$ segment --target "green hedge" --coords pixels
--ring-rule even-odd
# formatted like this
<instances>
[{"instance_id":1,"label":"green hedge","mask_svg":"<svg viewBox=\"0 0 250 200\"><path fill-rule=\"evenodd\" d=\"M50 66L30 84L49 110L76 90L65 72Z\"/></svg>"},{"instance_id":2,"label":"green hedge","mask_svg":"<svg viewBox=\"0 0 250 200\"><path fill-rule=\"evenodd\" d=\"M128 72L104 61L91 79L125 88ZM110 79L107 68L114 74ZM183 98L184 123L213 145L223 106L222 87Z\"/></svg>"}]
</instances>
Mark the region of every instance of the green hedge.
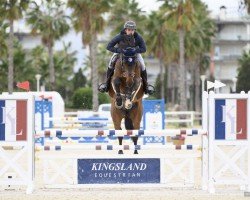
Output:
<instances>
[{"instance_id":1,"label":"green hedge","mask_svg":"<svg viewBox=\"0 0 250 200\"><path fill-rule=\"evenodd\" d=\"M92 109L92 89L90 88L78 88L73 94L72 103L73 101L73 108L80 109ZM110 103L110 100L108 94L99 93L98 96L99 104Z\"/></svg>"}]
</instances>

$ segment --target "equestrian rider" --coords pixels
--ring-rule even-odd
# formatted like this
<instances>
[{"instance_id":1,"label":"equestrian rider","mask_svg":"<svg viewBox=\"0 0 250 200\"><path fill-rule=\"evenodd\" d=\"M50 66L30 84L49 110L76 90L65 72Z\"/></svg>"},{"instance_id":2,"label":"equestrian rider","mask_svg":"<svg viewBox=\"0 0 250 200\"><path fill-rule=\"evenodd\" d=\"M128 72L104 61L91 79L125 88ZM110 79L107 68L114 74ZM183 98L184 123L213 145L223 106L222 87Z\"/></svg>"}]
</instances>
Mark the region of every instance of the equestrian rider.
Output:
<instances>
[{"instance_id":1,"label":"equestrian rider","mask_svg":"<svg viewBox=\"0 0 250 200\"><path fill-rule=\"evenodd\" d=\"M107 71L107 78L106 83L101 84L99 87L99 91L103 93L108 91L111 83L111 78L114 73L115 64L118 58L120 53L123 53L127 46L128 47L134 47L133 50L136 54L141 66L141 75L143 83L143 86L145 94L149 94L149 95L154 93L154 90L152 86L148 84L147 79L147 73L144 61L141 55L141 53L145 53L146 51L146 46L144 41L142 37L136 31L136 23L132 21L127 21L124 25L124 29L109 42L106 49L114 53L110 60L109 65Z\"/></svg>"}]
</instances>

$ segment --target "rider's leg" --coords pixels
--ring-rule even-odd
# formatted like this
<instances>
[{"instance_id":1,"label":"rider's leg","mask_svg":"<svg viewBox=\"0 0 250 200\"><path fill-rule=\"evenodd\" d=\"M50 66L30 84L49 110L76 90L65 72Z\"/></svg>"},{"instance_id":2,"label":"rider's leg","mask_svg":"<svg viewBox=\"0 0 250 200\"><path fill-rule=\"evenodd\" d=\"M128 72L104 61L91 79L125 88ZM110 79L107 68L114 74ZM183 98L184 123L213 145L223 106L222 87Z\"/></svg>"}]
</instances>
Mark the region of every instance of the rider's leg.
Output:
<instances>
[{"instance_id":1,"label":"rider's leg","mask_svg":"<svg viewBox=\"0 0 250 200\"><path fill-rule=\"evenodd\" d=\"M141 64L141 75L143 83L143 86L145 94L149 94L150 95L154 93L154 90L152 86L150 88L149 85L147 81L147 73L145 63L141 55L142 54L137 54L137 57L139 61Z\"/></svg>"},{"instance_id":2,"label":"rider's leg","mask_svg":"<svg viewBox=\"0 0 250 200\"><path fill-rule=\"evenodd\" d=\"M111 80L112 75L113 77L114 71L115 63L117 59L118 55L117 53L114 53L110 60L108 68L106 74L107 80L106 78L106 83L101 84L99 87L99 91L103 93L106 92L108 92L110 86Z\"/></svg>"}]
</instances>

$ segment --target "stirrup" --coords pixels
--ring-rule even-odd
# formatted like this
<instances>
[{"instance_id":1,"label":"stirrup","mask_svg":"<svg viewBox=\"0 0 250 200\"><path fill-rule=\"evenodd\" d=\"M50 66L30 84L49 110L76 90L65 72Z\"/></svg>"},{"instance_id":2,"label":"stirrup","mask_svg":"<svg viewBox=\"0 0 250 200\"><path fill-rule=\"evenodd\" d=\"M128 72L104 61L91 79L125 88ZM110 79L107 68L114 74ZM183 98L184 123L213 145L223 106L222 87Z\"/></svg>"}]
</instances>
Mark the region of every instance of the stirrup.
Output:
<instances>
[{"instance_id":1,"label":"stirrup","mask_svg":"<svg viewBox=\"0 0 250 200\"><path fill-rule=\"evenodd\" d=\"M99 92L103 93L107 92L107 84L105 83L103 83L99 85L98 90Z\"/></svg>"}]
</instances>

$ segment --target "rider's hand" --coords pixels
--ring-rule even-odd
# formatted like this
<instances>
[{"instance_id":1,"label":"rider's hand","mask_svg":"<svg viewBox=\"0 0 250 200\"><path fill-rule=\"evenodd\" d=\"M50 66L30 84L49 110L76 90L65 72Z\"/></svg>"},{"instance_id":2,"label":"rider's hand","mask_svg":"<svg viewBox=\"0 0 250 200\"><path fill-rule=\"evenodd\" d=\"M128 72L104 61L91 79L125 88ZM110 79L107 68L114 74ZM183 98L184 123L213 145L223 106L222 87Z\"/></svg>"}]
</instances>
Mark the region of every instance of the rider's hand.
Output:
<instances>
[{"instance_id":1,"label":"rider's hand","mask_svg":"<svg viewBox=\"0 0 250 200\"><path fill-rule=\"evenodd\" d=\"M136 48L133 48L130 50L132 54L135 54L136 52Z\"/></svg>"},{"instance_id":2,"label":"rider's hand","mask_svg":"<svg viewBox=\"0 0 250 200\"><path fill-rule=\"evenodd\" d=\"M127 53L127 50L126 49L122 49L122 53L125 54Z\"/></svg>"},{"instance_id":3,"label":"rider's hand","mask_svg":"<svg viewBox=\"0 0 250 200\"><path fill-rule=\"evenodd\" d=\"M118 48L116 49L116 53L122 53L124 51L122 49Z\"/></svg>"}]
</instances>

